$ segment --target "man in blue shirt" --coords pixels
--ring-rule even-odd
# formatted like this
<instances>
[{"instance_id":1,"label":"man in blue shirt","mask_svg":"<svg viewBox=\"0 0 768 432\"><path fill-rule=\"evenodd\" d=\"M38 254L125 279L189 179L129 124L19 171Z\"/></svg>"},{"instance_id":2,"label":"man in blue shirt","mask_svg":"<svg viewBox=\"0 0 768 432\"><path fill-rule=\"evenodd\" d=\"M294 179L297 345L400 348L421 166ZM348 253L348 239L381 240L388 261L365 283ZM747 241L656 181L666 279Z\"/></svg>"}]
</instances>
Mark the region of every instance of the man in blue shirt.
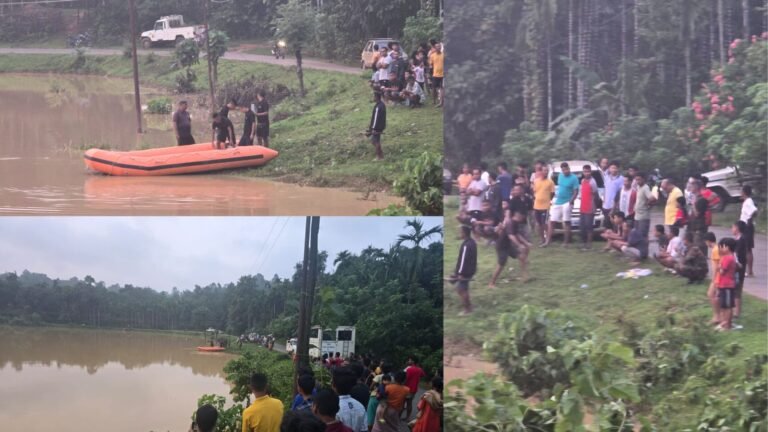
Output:
<instances>
[{"instance_id":1,"label":"man in blue shirt","mask_svg":"<svg viewBox=\"0 0 768 432\"><path fill-rule=\"evenodd\" d=\"M578 194L579 188L579 181L576 175L571 173L569 165L564 161L561 165L561 172L558 176L555 201L550 210L550 218L548 228L547 243L544 245L548 245L552 238L554 227L554 223L562 223L565 231L563 246L567 247L571 239L571 213L573 204Z\"/></svg>"},{"instance_id":2,"label":"man in blue shirt","mask_svg":"<svg viewBox=\"0 0 768 432\"><path fill-rule=\"evenodd\" d=\"M605 187L605 198L603 201L604 226L608 229L613 229L610 216L617 202L618 202L619 194L623 186L624 178L619 172L619 163L616 161L612 161L605 173L604 181Z\"/></svg>"},{"instance_id":3,"label":"man in blue shirt","mask_svg":"<svg viewBox=\"0 0 768 432\"><path fill-rule=\"evenodd\" d=\"M308 374L302 374L297 380L297 388L298 392L291 406L291 411L311 411L313 401L312 398L316 392L315 385L315 380L313 376Z\"/></svg>"},{"instance_id":4,"label":"man in blue shirt","mask_svg":"<svg viewBox=\"0 0 768 432\"><path fill-rule=\"evenodd\" d=\"M499 185L501 197L501 200L508 202L510 199L512 184L512 176L509 172L506 162L502 162L498 164L497 169L498 174L497 181Z\"/></svg>"}]
</instances>

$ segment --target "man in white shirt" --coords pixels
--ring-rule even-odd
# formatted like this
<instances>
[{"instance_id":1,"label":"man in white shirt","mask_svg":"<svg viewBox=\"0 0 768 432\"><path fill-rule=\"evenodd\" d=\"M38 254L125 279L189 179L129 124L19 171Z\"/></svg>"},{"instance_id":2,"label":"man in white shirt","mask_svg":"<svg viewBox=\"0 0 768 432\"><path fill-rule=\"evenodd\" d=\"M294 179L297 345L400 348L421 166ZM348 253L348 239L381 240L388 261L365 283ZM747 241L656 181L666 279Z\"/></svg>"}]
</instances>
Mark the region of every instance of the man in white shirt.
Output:
<instances>
[{"instance_id":1,"label":"man in white shirt","mask_svg":"<svg viewBox=\"0 0 768 432\"><path fill-rule=\"evenodd\" d=\"M361 403L350 396L351 390L358 381L351 369L346 367L336 368L333 374L332 383L332 388L339 396L339 409L336 415L336 419L355 432L368 432L366 414L366 409Z\"/></svg>"},{"instance_id":2,"label":"man in white shirt","mask_svg":"<svg viewBox=\"0 0 768 432\"><path fill-rule=\"evenodd\" d=\"M426 99L426 96L420 85L415 81L415 77L412 75L408 77L407 84L402 94L407 106L409 106L412 108L422 106Z\"/></svg>"},{"instance_id":3,"label":"man in white shirt","mask_svg":"<svg viewBox=\"0 0 768 432\"><path fill-rule=\"evenodd\" d=\"M471 217L476 218L481 218L483 206L483 199L488 186L488 184L481 179L481 174L480 169L473 169L473 179L466 191L468 196L467 209Z\"/></svg>"},{"instance_id":4,"label":"man in white shirt","mask_svg":"<svg viewBox=\"0 0 768 432\"><path fill-rule=\"evenodd\" d=\"M753 277L753 261L754 235L754 219L757 214L758 210L752 197L752 187L746 184L742 189L741 198L743 202L741 207L740 220L746 224L746 229L743 235L744 235L747 249L747 262L746 277Z\"/></svg>"}]
</instances>

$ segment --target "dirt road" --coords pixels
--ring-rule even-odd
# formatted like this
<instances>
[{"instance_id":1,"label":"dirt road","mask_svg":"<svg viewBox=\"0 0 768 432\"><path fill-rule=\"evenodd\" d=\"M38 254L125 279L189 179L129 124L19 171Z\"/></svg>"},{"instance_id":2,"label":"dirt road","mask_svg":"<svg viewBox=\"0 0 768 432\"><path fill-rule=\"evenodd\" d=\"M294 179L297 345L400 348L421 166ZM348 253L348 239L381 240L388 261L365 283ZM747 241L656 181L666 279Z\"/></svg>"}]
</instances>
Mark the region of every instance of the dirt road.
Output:
<instances>
[{"instance_id":1,"label":"dirt road","mask_svg":"<svg viewBox=\"0 0 768 432\"><path fill-rule=\"evenodd\" d=\"M223 58L228 60L252 62L279 65L286 67L295 66L295 61L290 58L279 60L269 55L249 54L237 51L230 51L225 54ZM305 58L303 61L303 67L307 69L329 71L354 75L359 75L362 69L337 64L321 60ZM0 54L44 54L51 55L74 54L74 49L56 48L0 48ZM122 55L123 49L105 48L86 48L87 55L107 56ZM173 55L173 50L138 50L139 55L146 55L153 53L158 56L168 57Z\"/></svg>"}]
</instances>

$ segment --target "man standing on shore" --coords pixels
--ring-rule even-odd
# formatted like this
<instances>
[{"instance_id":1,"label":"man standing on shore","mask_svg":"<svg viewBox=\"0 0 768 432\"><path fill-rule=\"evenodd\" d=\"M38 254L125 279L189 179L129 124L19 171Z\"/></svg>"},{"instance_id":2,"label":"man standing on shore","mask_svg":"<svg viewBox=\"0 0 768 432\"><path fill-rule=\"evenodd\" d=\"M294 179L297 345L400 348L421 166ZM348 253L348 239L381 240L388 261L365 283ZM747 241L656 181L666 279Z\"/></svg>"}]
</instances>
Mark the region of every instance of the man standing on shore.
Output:
<instances>
[{"instance_id":1,"label":"man standing on shore","mask_svg":"<svg viewBox=\"0 0 768 432\"><path fill-rule=\"evenodd\" d=\"M381 146L381 137L386 127L386 106L382 101L380 92L374 92L374 98L375 104L373 109L370 124L366 136L370 137L376 153L376 160L383 160L384 156Z\"/></svg>"},{"instance_id":2,"label":"man standing on shore","mask_svg":"<svg viewBox=\"0 0 768 432\"><path fill-rule=\"evenodd\" d=\"M257 94L256 117L256 134L257 144L265 147L269 147L269 128L270 124L269 119L269 104L266 98L266 90L260 89Z\"/></svg>"},{"instance_id":3,"label":"man standing on shore","mask_svg":"<svg viewBox=\"0 0 768 432\"><path fill-rule=\"evenodd\" d=\"M191 118L189 112L187 111L188 105L187 101L183 100L178 103L178 107L172 118L175 135L179 146L186 145L195 144L195 140L191 133Z\"/></svg>"}]
</instances>

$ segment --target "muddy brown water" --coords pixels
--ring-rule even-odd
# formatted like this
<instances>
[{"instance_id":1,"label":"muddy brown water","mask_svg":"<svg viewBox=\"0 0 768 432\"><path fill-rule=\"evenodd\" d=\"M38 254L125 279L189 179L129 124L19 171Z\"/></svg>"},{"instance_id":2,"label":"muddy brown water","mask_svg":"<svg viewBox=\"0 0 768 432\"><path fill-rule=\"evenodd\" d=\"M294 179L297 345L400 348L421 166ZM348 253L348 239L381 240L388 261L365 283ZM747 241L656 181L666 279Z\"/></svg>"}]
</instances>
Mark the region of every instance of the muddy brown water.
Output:
<instances>
[{"instance_id":1,"label":"muddy brown water","mask_svg":"<svg viewBox=\"0 0 768 432\"><path fill-rule=\"evenodd\" d=\"M61 432L103 431L122 432L144 432L187 431L199 397L205 394L228 395L230 388L224 377L223 366L234 356L222 353L199 353L195 347L204 343L203 336L176 335L131 331L1 327L0 335L0 396L0 430L11 431L44 432L53 430Z\"/></svg>"},{"instance_id":2,"label":"muddy brown water","mask_svg":"<svg viewBox=\"0 0 768 432\"><path fill-rule=\"evenodd\" d=\"M397 198L382 194L364 198L362 193L338 189L307 187L222 173L198 175L137 178L133 177L110 177L88 172L81 157L88 148L100 146L116 150L126 150L173 145L174 141L170 115L144 114L145 134L136 134L131 82L127 80L95 77L25 74L0 74L0 210L0 214L109 215L305 215L309 213L323 215L363 215L372 209L399 202ZM205 112L193 112L193 133L200 142L209 137ZM142 103L162 94L157 90L143 89Z\"/></svg>"}]
</instances>

